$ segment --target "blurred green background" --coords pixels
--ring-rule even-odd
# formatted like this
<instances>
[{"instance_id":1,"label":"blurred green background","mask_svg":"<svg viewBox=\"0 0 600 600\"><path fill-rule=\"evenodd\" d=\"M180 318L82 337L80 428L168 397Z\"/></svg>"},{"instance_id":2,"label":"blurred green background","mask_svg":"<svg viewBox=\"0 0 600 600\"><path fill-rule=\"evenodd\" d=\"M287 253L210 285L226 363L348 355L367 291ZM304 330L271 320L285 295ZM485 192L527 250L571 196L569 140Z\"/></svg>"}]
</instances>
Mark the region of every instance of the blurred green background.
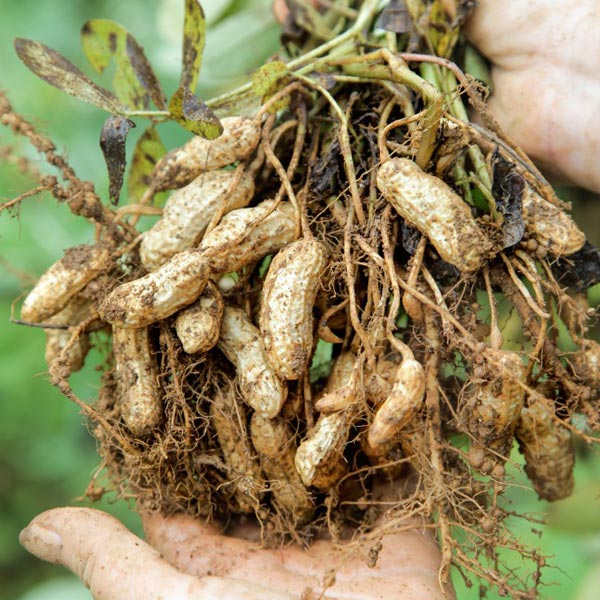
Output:
<instances>
[{"instance_id":1,"label":"blurred green background","mask_svg":"<svg viewBox=\"0 0 600 600\"><path fill-rule=\"evenodd\" d=\"M81 584L62 569L36 561L20 548L16 536L35 514L52 507L79 502L98 463L95 447L75 406L62 397L47 381L44 359L44 335L40 330L9 324L12 303L68 246L93 240L93 229L47 196L25 200L17 212L0 215L0 467L0 600L83 600L91 597ZM107 183L98 143L99 131L106 116L102 111L82 103L41 82L18 61L11 45L14 37L32 38L57 49L90 75L79 44L79 28L89 18L110 18L125 25L143 46L168 95L178 87L183 2L179 0L62 0L59 4L24 0L4 4L0 21L0 88L7 90L14 109L39 126L66 154L81 178L92 180L103 197L107 197ZM506 494L517 511L549 515L541 536L524 522L513 523L521 541L541 546L557 568L548 574L545 595L549 598L584 600L596 599L600 583L600 460L581 447L577 464L577 482L574 497L554 505L537 501L518 468L511 471L518 484ZM210 97L242 81L250 70L278 49L278 29L270 14L270 0L206 0L204 4L210 26L199 90L201 96ZM594 243L600 244L600 200L578 190L565 192L574 203L576 217ZM0 162L0 202L9 199L32 187L14 165ZM95 398L98 378L91 359L85 369L72 378L76 393L84 399ZM133 531L140 533L140 521L126 502L105 500L97 506L121 518ZM0 145L16 145L19 152L47 169L23 139L14 139L4 127L0 131ZM180 144L188 136L177 127L162 126L160 132L168 149ZM459 598L478 598L478 589L467 590L457 581ZM128 143L129 150L145 124L140 120ZM600 300L600 290L595 289L596 303Z\"/></svg>"}]
</instances>

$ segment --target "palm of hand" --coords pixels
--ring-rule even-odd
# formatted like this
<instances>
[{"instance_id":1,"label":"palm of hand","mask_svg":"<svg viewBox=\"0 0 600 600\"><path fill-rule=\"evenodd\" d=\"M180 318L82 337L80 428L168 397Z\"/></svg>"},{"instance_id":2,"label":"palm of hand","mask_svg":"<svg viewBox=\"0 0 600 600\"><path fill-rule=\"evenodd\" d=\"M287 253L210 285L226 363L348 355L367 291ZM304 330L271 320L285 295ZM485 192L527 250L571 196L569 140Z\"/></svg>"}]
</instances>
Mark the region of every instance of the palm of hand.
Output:
<instances>
[{"instance_id":1,"label":"palm of hand","mask_svg":"<svg viewBox=\"0 0 600 600\"><path fill-rule=\"evenodd\" d=\"M68 566L90 588L95 598L107 600L209 600L277 600L330 598L371 600L391 598L398 600L440 599L445 597L438 583L439 553L432 537L413 530L384 537L375 566L369 566L367 556L372 544L362 544L352 549L340 549L325 540L315 542L307 551L295 545L272 550L260 549L256 543L243 538L220 535L216 527L203 525L190 517L182 515L166 518L154 514L144 520L149 545L132 534L113 518L97 510L82 508L58 508L39 515L21 534L21 543L31 552L41 558Z\"/></svg>"},{"instance_id":2,"label":"palm of hand","mask_svg":"<svg viewBox=\"0 0 600 600\"><path fill-rule=\"evenodd\" d=\"M490 108L510 137L530 155L535 162L560 178L600 193L600 174L595 163L600 147L600 76L600 39L595 33L600 26L600 7L597 2L573 0L557 3L551 0L507 1L481 0L469 23L467 32L471 40L493 63L493 94L490 100Z\"/></svg>"}]
</instances>

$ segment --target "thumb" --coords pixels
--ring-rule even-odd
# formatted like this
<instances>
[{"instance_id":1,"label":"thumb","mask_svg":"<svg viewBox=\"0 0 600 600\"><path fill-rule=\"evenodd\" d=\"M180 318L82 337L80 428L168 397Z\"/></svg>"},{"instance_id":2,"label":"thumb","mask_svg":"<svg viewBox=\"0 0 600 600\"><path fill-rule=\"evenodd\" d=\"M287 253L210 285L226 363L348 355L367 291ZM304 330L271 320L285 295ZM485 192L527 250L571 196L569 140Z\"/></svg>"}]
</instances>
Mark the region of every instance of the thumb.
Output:
<instances>
[{"instance_id":1,"label":"thumb","mask_svg":"<svg viewBox=\"0 0 600 600\"><path fill-rule=\"evenodd\" d=\"M68 507L49 510L37 516L20 534L20 542L27 551L44 560L63 565L77 575L90 590L97 600L212 600L217 597L226 600L289 600L291 596L271 592L260 586L243 581L216 577L196 578L182 573L167 563L153 548L130 532L112 516L97 510L85 508Z\"/></svg>"}]
</instances>

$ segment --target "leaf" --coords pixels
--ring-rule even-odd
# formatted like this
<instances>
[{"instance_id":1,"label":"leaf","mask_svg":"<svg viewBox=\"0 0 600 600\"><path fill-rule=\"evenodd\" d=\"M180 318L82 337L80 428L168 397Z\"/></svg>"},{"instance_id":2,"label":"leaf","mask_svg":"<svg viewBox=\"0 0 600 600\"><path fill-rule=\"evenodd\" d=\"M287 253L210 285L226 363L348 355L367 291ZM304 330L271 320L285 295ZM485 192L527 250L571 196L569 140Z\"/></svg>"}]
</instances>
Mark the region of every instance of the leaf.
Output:
<instances>
[{"instance_id":1,"label":"leaf","mask_svg":"<svg viewBox=\"0 0 600 600\"><path fill-rule=\"evenodd\" d=\"M182 71L180 79L180 88L186 88L192 91L196 88L202 61L202 56L206 40L206 22L202 6L198 0L186 0L185 5L183 36L182 67Z\"/></svg>"},{"instance_id":2,"label":"leaf","mask_svg":"<svg viewBox=\"0 0 600 600\"><path fill-rule=\"evenodd\" d=\"M21 38L15 38L14 43L16 52L21 61L35 74L49 84L85 102L96 106L111 113L119 113L127 110L112 93L96 84L74 65L58 52L38 42Z\"/></svg>"},{"instance_id":3,"label":"leaf","mask_svg":"<svg viewBox=\"0 0 600 600\"><path fill-rule=\"evenodd\" d=\"M97 72L102 73L114 57L116 69L113 85L119 99L130 108L142 110L149 108L149 98L161 110L166 110L166 99L154 72L142 48L132 35L120 24L110 20L102 19L94 19L86 22L81 28L81 41L83 49L89 61Z\"/></svg>"},{"instance_id":4,"label":"leaf","mask_svg":"<svg viewBox=\"0 0 600 600\"><path fill-rule=\"evenodd\" d=\"M162 156L166 153L166 149L161 140L154 126L149 126L142 134L138 140L136 145L134 151L128 176L128 190L129 202L134 203L138 201L148 186L149 182L149 177L155 165Z\"/></svg>"},{"instance_id":5,"label":"leaf","mask_svg":"<svg viewBox=\"0 0 600 600\"><path fill-rule=\"evenodd\" d=\"M195 134L211 140L220 136L223 131L223 127L214 112L187 88L180 87L171 98L169 105L169 111L172 117L186 129Z\"/></svg>"},{"instance_id":6,"label":"leaf","mask_svg":"<svg viewBox=\"0 0 600 600\"><path fill-rule=\"evenodd\" d=\"M382 12L377 20L376 27L383 30L393 32L399 34L410 32L413 25L411 16L405 4L402 0L391 0L388 6Z\"/></svg>"},{"instance_id":7,"label":"leaf","mask_svg":"<svg viewBox=\"0 0 600 600\"><path fill-rule=\"evenodd\" d=\"M131 127L135 127L135 123L124 117L115 115L111 115L105 122L102 128L100 139L100 145L107 165L109 177L109 195L114 205L118 204L119 196L123 183L123 179L126 163L125 141Z\"/></svg>"},{"instance_id":8,"label":"leaf","mask_svg":"<svg viewBox=\"0 0 600 600\"><path fill-rule=\"evenodd\" d=\"M265 64L255 70L252 76L252 85L254 93L260 97L263 104L273 96L289 82L289 71L287 65L281 61L273 61ZM278 101L270 108L270 112L276 112L288 106L290 99L287 97Z\"/></svg>"},{"instance_id":9,"label":"leaf","mask_svg":"<svg viewBox=\"0 0 600 600\"><path fill-rule=\"evenodd\" d=\"M522 177L517 171L515 167L503 159L497 152L492 158L493 166L493 182L492 191L496 204L496 208L503 216L503 248L512 247L521 240L524 234L525 227L522 215L522 196L525 183Z\"/></svg>"}]
</instances>

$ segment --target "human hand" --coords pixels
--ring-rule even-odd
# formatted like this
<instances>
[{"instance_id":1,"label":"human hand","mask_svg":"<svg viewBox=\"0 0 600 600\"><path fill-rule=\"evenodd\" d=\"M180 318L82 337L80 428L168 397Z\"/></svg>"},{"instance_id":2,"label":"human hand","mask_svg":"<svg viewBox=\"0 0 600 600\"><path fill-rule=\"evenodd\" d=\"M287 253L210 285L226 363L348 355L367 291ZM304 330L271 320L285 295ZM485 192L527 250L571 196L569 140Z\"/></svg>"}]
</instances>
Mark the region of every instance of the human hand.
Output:
<instances>
[{"instance_id":1,"label":"human hand","mask_svg":"<svg viewBox=\"0 0 600 600\"><path fill-rule=\"evenodd\" d=\"M182 515L165 518L157 514L145 517L144 522L148 544L137 537L111 516L95 509L69 507L50 510L39 515L21 532L20 541L27 550L41 559L64 565L75 573L91 591L95 598L105 600L274 600L351 599L437 600L445 597L438 583L439 551L432 537L414 530L385 536L376 566L369 568L366 560L371 544L350 550L337 548L327 541L317 541L306 550L294 545L271 550L260 549L256 543L244 538L221 535L215 525L205 525L190 517ZM330 588L323 585L329 574L335 572L335 578Z\"/></svg>"},{"instance_id":2,"label":"human hand","mask_svg":"<svg viewBox=\"0 0 600 600\"><path fill-rule=\"evenodd\" d=\"M552 0L504 0L480 0L468 23L467 33L471 40L493 63L492 77L493 91L489 104L492 112L506 132L539 166L561 179L600 193L600 170L597 166L597 158L600 153L600 36L596 33L600 28L600 5L594 0L568 0L558 3Z\"/></svg>"}]
</instances>

